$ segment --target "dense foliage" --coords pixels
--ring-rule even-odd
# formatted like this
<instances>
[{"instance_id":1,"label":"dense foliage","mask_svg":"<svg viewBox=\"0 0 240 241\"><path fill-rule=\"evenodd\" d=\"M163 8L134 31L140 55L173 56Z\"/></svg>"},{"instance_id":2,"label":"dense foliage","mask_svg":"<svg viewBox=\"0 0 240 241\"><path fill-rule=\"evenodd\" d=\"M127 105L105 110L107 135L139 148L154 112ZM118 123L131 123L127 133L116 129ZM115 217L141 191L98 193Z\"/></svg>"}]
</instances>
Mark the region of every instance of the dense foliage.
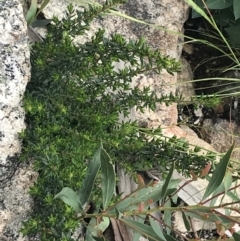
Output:
<instances>
[{"instance_id":1,"label":"dense foliage","mask_svg":"<svg viewBox=\"0 0 240 241\"><path fill-rule=\"evenodd\" d=\"M234 47L238 47L240 43L239 37L240 25L240 5L238 0L233 0L235 1L229 0L230 1L222 0L204 0L206 1L198 0L194 0L195 3L204 11L209 15L211 14L214 20L224 34L228 37L230 41L229 41ZM192 17L195 18L202 17L200 14L193 10L192 11Z\"/></svg>"},{"instance_id":2,"label":"dense foliage","mask_svg":"<svg viewBox=\"0 0 240 241\"><path fill-rule=\"evenodd\" d=\"M31 80L27 87L24 105L26 112L27 130L21 134L24 142L22 159L34 160L35 170L39 172L39 178L30 191L35 202L33 215L29 221L25 223L22 232L29 235L39 234L42 240L71 240L71 233L78 226L78 222L72 209L53 197L64 187L68 186L76 190L80 187L85 173L88 162L101 140L112 158L132 173L155 165L169 167L174 160L178 169L187 170L190 166L199 169L205 165L206 158L185 151L188 146L184 141L173 138L167 141L163 138L150 140L146 137L147 129L140 132L136 122L117 123L120 111L127 117L131 108L135 106L143 112L146 106L154 110L156 103L163 103L169 104L177 99L172 95L159 98L147 88L141 90L136 87L131 89L130 85L132 78L138 74L153 71L159 73L163 68L172 73L180 69L179 63L169 57L163 56L157 51L150 48L145 44L143 39L128 42L120 35L116 34L108 38L104 38L104 30L99 29L91 40L82 44L74 45L72 37L84 34L94 17L101 15L120 1L114 1L99 8L90 7L88 11L80 12L75 12L72 6L68 6L68 11L65 18L61 21L54 18L44 41L36 43L32 48L31 54L32 74ZM119 61L128 63L124 69L118 71L114 70L114 63ZM93 196L98 198L98 189L96 188ZM157 130L148 134L154 135L154 133L162 134Z\"/></svg>"}]
</instances>

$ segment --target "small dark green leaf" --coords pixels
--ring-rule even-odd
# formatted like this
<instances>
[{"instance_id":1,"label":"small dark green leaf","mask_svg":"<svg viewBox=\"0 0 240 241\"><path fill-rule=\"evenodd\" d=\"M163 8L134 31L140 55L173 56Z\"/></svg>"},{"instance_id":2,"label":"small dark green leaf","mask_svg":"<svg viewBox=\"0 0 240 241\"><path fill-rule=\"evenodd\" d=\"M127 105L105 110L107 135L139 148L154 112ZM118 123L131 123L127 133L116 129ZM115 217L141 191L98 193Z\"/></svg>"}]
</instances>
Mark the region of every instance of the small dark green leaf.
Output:
<instances>
[{"instance_id":1,"label":"small dark green leaf","mask_svg":"<svg viewBox=\"0 0 240 241\"><path fill-rule=\"evenodd\" d=\"M102 145L100 145L100 146L96 152L95 153L92 159L90 160L87 171L86 172L86 176L82 186L79 191L79 193L80 203L83 205L87 202L92 190L96 177L101 165L101 153Z\"/></svg>"},{"instance_id":2,"label":"small dark green leaf","mask_svg":"<svg viewBox=\"0 0 240 241\"><path fill-rule=\"evenodd\" d=\"M182 212L182 216L183 218L184 224L187 230L189 231L191 227L190 226L189 220L188 219L184 212Z\"/></svg>"},{"instance_id":3,"label":"small dark green leaf","mask_svg":"<svg viewBox=\"0 0 240 241\"><path fill-rule=\"evenodd\" d=\"M175 163L173 162L171 169L170 169L166 179L163 186L162 191L162 198L164 198L166 194L168 187L169 184L174 170L175 168Z\"/></svg>"},{"instance_id":4,"label":"small dark green leaf","mask_svg":"<svg viewBox=\"0 0 240 241\"><path fill-rule=\"evenodd\" d=\"M228 34L230 38L231 43L235 46L238 46L240 43L240 26L238 25L234 26L232 26L225 28L225 29Z\"/></svg>"},{"instance_id":5,"label":"small dark green leaf","mask_svg":"<svg viewBox=\"0 0 240 241\"><path fill-rule=\"evenodd\" d=\"M208 8L211 9L224 9L229 7L233 5L233 0L208 0L206 3Z\"/></svg>"},{"instance_id":6,"label":"small dark green leaf","mask_svg":"<svg viewBox=\"0 0 240 241\"><path fill-rule=\"evenodd\" d=\"M207 187L203 197L203 200L211 195L221 184L224 178L228 165L234 146L234 144L233 144L227 153L222 157L220 161L217 165Z\"/></svg>"},{"instance_id":7,"label":"small dark green leaf","mask_svg":"<svg viewBox=\"0 0 240 241\"><path fill-rule=\"evenodd\" d=\"M238 0L233 0L233 7L235 19L236 20L240 18L240 1Z\"/></svg>"},{"instance_id":8,"label":"small dark green leaf","mask_svg":"<svg viewBox=\"0 0 240 241\"><path fill-rule=\"evenodd\" d=\"M162 240L166 241L166 240L163 234L162 229L160 225L161 225L158 221L158 223L151 217L149 217L151 227L152 227L154 231L160 238Z\"/></svg>"},{"instance_id":9,"label":"small dark green leaf","mask_svg":"<svg viewBox=\"0 0 240 241\"><path fill-rule=\"evenodd\" d=\"M102 179L101 185L103 198L103 210L107 210L106 209L113 196L116 184L115 175L114 169L109 156L103 148L101 151L101 161L102 171L101 175Z\"/></svg>"},{"instance_id":10,"label":"small dark green leaf","mask_svg":"<svg viewBox=\"0 0 240 241\"><path fill-rule=\"evenodd\" d=\"M64 187L61 192L57 194L54 198L58 198L62 200L64 202L72 207L76 212L84 214L83 208L80 203L78 195L70 188L66 187Z\"/></svg>"}]
</instances>

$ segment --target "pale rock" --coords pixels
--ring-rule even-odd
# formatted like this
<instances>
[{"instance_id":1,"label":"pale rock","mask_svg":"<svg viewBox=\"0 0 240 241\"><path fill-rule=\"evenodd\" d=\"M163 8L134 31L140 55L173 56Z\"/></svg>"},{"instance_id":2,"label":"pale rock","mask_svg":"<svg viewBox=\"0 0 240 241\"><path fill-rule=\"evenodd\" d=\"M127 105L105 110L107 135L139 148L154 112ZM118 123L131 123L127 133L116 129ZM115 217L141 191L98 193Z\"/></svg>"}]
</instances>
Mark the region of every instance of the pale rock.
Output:
<instances>
[{"instance_id":1,"label":"pale rock","mask_svg":"<svg viewBox=\"0 0 240 241\"><path fill-rule=\"evenodd\" d=\"M223 153L227 152L235 140L235 148L231 157L233 160L232 164L239 167L240 153L239 146L240 148L240 126L234 122L235 121L230 122L227 120L221 119L217 119L216 123L213 123L213 120L209 119L205 119L203 123L202 134L203 134L203 138L211 144L218 152Z\"/></svg>"},{"instance_id":2,"label":"pale rock","mask_svg":"<svg viewBox=\"0 0 240 241\"><path fill-rule=\"evenodd\" d=\"M190 64L182 57L181 59L182 65L182 69L180 73L178 73L178 77L177 90L176 92L178 96L182 95L184 101L190 102L192 101L191 99L195 94L195 90L193 84L193 82L189 82L193 80L193 75Z\"/></svg>"},{"instance_id":3,"label":"pale rock","mask_svg":"<svg viewBox=\"0 0 240 241\"><path fill-rule=\"evenodd\" d=\"M29 239L23 238L19 231L22 226L22 221L26 221L32 208L32 200L28 192L30 187L33 183L33 176L35 175L31 168L20 164L18 156L21 149L21 144L18 138L18 133L25 129L24 118L24 111L21 103L26 86L30 78L30 56L27 33L27 28L23 13L22 7L18 0L4 0L0 2L0 93L0 181L0 234L1 240L14 241L25 241Z\"/></svg>"}]
</instances>

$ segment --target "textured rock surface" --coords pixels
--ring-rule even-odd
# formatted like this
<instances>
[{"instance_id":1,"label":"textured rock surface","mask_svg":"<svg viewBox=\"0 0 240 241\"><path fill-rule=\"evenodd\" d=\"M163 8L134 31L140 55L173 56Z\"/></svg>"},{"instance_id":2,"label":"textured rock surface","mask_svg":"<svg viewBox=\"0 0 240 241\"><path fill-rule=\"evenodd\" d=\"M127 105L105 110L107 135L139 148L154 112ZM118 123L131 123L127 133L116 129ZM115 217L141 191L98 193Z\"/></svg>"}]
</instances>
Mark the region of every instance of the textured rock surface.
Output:
<instances>
[{"instance_id":1,"label":"textured rock surface","mask_svg":"<svg viewBox=\"0 0 240 241\"><path fill-rule=\"evenodd\" d=\"M227 120L221 119L217 119L217 122L215 123L210 119L206 119L203 124L203 128L202 132L205 140L209 142L218 152L223 153L227 152L231 145L232 145L233 141L235 141L235 148L236 148L233 152L232 157L235 161L233 164L239 167L240 155L240 149L239 151L240 143L240 126L235 123L234 121L230 122Z\"/></svg>"},{"instance_id":2,"label":"textured rock surface","mask_svg":"<svg viewBox=\"0 0 240 241\"><path fill-rule=\"evenodd\" d=\"M184 101L188 101L191 102L191 97L195 95L195 92L194 87L192 82L188 82L192 80L193 80L193 75L190 64L187 61L187 60L182 57L181 60L182 66L182 70L178 75L177 91L176 92L178 96L182 95Z\"/></svg>"},{"instance_id":3,"label":"textured rock surface","mask_svg":"<svg viewBox=\"0 0 240 241\"><path fill-rule=\"evenodd\" d=\"M24 112L21 106L21 102L26 85L30 77L30 67L29 60L30 56L28 46L27 28L22 11L22 7L17 0L4 0L0 2L0 92L0 240L24 240L19 233L19 229L21 226L21 222L27 218L27 214L31 209L31 200L28 194L29 181L32 174L30 169L19 164L18 157L21 147L18 137L18 133L22 131L25 127L24 122Z\"/></svg>"}]
</instances>

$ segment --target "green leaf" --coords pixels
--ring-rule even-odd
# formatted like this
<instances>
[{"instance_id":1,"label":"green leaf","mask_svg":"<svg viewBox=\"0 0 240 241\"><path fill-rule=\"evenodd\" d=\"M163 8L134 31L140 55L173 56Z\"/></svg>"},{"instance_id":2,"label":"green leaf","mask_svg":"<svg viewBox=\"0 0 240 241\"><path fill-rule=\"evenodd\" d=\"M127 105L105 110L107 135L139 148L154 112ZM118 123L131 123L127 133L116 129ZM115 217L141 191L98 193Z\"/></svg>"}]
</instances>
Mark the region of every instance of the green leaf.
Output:
<instances>
[{"instance_id":1,"label":"green leaf","mask_svg":"<svg viewBox=\"0 0 240 241\"><path fill-rule=\"evenodd\" d=\"M98 237L99 233L103 233L106 230L110 223L110 219L107 217L102 217L101 219L91 218L90 222L87 227L87 229L93 237Z\"/></svg>"},{"instance_id":2,"label":"green leaf","mask_svg":"<svg viewBox=\"0 0 240 241\"><path fill-rule=\"evenodd\" d=\"M162 198L164 198L166 194L168 187L169 184L174 170L175 168L175 163L173 162L171 169L170 169L166 179L162 188Z\"/></svg>"},{"instance_id":3,"label":"green leaf","mask_svg":"<svg viewBox=\"0 0 240 241\"><path fill-rule=\"evenodd\" d=\"M206 1L206 4L209 9L224 9L229 7L233 5L233 0L210 0Z\"/></svg>"},{"instance_id":4,"label":"green leaf","mask_svg":"<svg viewBox=\"0 0 240 241\"><path fill-rule=\"evenodd\" d=\"M224 184L225 183L221 183L221 185L214 191L212 195L214 196L222 192L224 192L225 189ZM210 206L214 206L216 202L219 197L218 197L211 199Z\"/></svg>"},{"instance_id":5,"label":"green leaf","mask_svg":"<svg viewBox=\"0 0 240 241\"><path fill-rule=\"evenodd\" d=\"M235 46L238 46L240 43L240 27L238 24L237 26L233 26L225 28L225 29L228 34L230 38L231 43Z\"/></svg>"},{"instance_id":6,"label":"green leaf","mask_svg":"<svg viewBox=\"0 0 240 241\"><path fill-rule=\"evenodd\" d=\"M36 18L41 11L42 13L42 11L46 6L49 2L51 0L44 0L41 4L41 6L36 15Z\"/></svg>"},{"instance_id":7,"label":"green leaf","mask_svg":"<svg viewBox=\"0 0 240 241\"><path fill-rule=\"evenodd\" d=\"M211 25L212 21L211 20L204 11L204 10L200 8L202 7L200 7L192 0L185 0L195 12L197 12L200 16L204 17Z\"/></svg>"},{"instance_id":8,"label":"green leaf","mask_svg":"<svg viewBox=\"0 0 240 241\"><path fill-rule=\"evenodd\" d=\"M158 221L158 224L153 218L149 216L150 224L154 231L158 236L159 237L161 238L159 239L166 241L166 240L163 234L162 229L160 226L161 225Z\"/></svg>"},{"instance_id":9,"label":"green leaf","mask_svg":"<svg viewBox=\"0 0 240 241\"><path fill-rule=\"evenodd\" d=\"M204 5L202 1L203 0L196 0L194 1L197 6L204 11ZM201 15L193 9L192 10L192 16L193 20L195 18L201 17Z\"/></svg>"},{"instance_id":10,"label":"green leaf","mask_svg":"<svg viewBox=\"0 0 240 241\"><path fill-rule=\"evenodd\" d=\"M164 223L166 223L166 225L170 226L168 227L166 227L167 233L168 234L170 234L171 230L169 227L173 226L172 225L171 218L171 211L169 210L165 210L164 213ZM171 207L171 203L170 198L164 205L164 207Z\"/></svg>"},{"instance_id":11,"label":"green leaf","mask_svg":"<svg viewBox=\"0 0 240 241\"><path fill-rule=\"evenodd\" d=\"M116 208L115 207L116 213L116 217L117 219L121 219L123 215L123 213L122 213Z\"/></svg>"},{"instance_id":12,"label":"green leaf","mask_svg":"<svg viewBox=\"0 0 240 241\"><path fill-rule=\"evenodd\" d=\"M31 25L33 28L38 27L42 27L48 25L50 22L51 24L52 19L46 19L42 20L35 20Z\"/></svg>"},{"instance_id":13,"label":"green leaf","mask_svg":"<svg viewBox=\"0 0 240 241\"><path fill-rule=\"evenodd\" d=\"M240 232L236 232L238 233L233 233L233 237L235 241L239 241L240 239Z\"/></svg>"},{"instance_id":14,"label":"green leaf","mask_svg":"<svg viewBox=\"0 0 240 241\"><path fill-rule=\"evenodd\" d=\"M103 210L107 210L106 209L113 196L116 184L115 175L114 169L109 156L103 148L101 151L101 161L102 171L101 175L102 179L101 185L103 198Z\"/></svg>"},{"instance_id":15,"label":"green leaf","mask_svg":"<svg viewBox=\"0 0 240 241\"><path fill-rule=\"evenodd\" d=\"M86 241L96 241L92 236L89 230L87 228L86 235Z\"/></svg>"},{"instance_id":16,"label":"green leaf","mask_svg":"<svg viewBox=\"0 0 240 241\"><path fill-rule=\"evenodd\" d=\"M64 187L61 192L57 194L54 198L58 198L62 200L65 203L71 206L76 212L84 214L83 208L80 203L78 195L70 188L66 187Z\"/></svg>"},{"instance_id":17,"label":"green leaf","mask_svg":"<svg viewBox=\"0 0 240 241\"><path fill-rule=\"evenodd\" d=\"M160 239L155 233L153 229L153 228L148 225L141 223L138 222L133 220L127 219L121 219L120 221L124 223L127 227L128 226L135 231L139 232L140 233L144 236L145 236L150 239L156 241L165 241L165 239Z\"/></svg>"},{"instance_id":18,"label":"green leaf","mask_svg":"<svg viewBox=\"0 0 240 241\"><path fill-rule=\"evenodd\" d=\"M227 193L233 182L232 177L232 173L229 171L228 170L225 176L224 181L225 194L227 194Z\"/></svg>"},{"instance_id":19,"label":"green leaf","mask_svg":"<svg viewBox=\"0 0 240 241\"><path fill-rule=\"evenodd\" d=\"M238 0L233 0L233 7L235 19L236 20L240 18L240 1Z\"/></svg>"},{"instance_id":20,"label":"green leaf","mask_svg":"<svg viewBox=\"0 0 240 241\"><path fill-rule=\"evenodd\" d=\"M165 237L167 241L178 241L176 239L171 236L167 234L164 234L164 238Z\"/></svg>"},{"instance_id":21,"label":"green leaf","mask_svg":"<svg viewBox=\"0 0 240 241\"><path fill-rule=\"evenodd\" d=\"M185 210L185 215L196 218L202 220L206 222L218 222L220 221L222 223L227 224L231 223L233 219L232 217L232 220L229 220L229 218L223 215L224 216L217 215L210 209L206 209L198 207L195 208L197 209L193 209L190 211Z\"/></svg>"},{"instance_id":22,"label":"green leaf","mask_svg":"<svg viewBox=\"0 0 240 241\"><path fill-rule=\"evenodd\" d=\"M28 26L31 25L31 24L35 18L37 10L37 4L38 6L37 1L38 0L31 0L31 5L27 13L26 18L27 24Z\"/></svg>"},{"instance_id":23,"label":"green leaf","mask_svg":"<svg viewBox=\"0 0 240 241\"><path fill-rule=\"evenodd\" d=\"M153 186L149 186L138 189L130 195L109 208L107 212L116 214L115 208L116 208L121 212L136 210L138 209L138 205L142 202L144 202L146 206L147 204L148 206L149 201L156 202L162 199L162 190L163 182L158 182ZM178 183L182 180L174 179L176 180L171 180L169 184L169 187L178 185ZM171 195L176 189L177 188L173 189L168 189L167 191L167 195Z\"/></svg>"},{"instance_id":24,"label":"green leaf","mask_svg":"<svg viewBox=\"0 0 240 241\"><path fill-rule=\"evenodd\" d=\"M182 210L182 215L184 223L185 226L188 231L189 231L191 227L188 219L184 212Z\"/></svg>"},{"instance_id":25,"label":"green leaf","mask_svg":"<svg viewBox=\"0 0 240 241\"><path fill-rule=\"evenodd\" d=\"M79 191L80 203L83 205L87 202L92 190L96 177L101 165L101 155L102 145L100 145L100 146L96 152L95 153L93 157L90 161L86 172L86 176L82 186Z\"/></svg>"},{"instance_id":26,"label":"green leaf","mask_svg":"<svg viewBox=\"0 0 240 241\"><path fill-rule=\"evenodd\" d=\"M234 143L226 154L225 154L217 165L207 187L203 197L203 200L211 195L221 184L224 178L227 168L231 155L232 152L234 147Z\"/></svg>"}]
</instances>

